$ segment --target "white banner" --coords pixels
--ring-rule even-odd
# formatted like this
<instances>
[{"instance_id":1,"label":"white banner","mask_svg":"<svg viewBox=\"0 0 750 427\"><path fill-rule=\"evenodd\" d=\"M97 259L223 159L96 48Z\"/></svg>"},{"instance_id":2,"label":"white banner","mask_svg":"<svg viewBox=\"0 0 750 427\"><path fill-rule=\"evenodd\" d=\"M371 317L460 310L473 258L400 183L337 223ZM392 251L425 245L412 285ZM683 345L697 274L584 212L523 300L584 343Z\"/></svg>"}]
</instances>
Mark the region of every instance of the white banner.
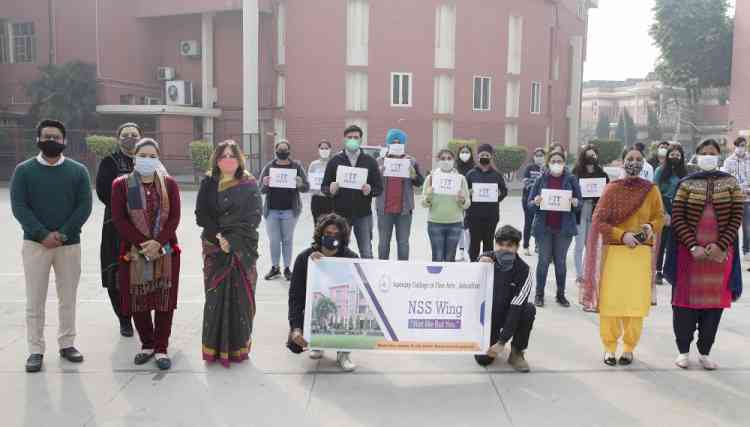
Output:
<instances>
[{"instance_id":1,"label":"white banner","mask_svg":"<svg viewBox=\"0 0 750 427\"><path fill-rule=\"evenodd\" d=\"M499 189L498 184L474 183L472 186L472 202L490 202L494 203L498 202L499 198Z\"/></svg>"},{"instance_id":2,"label":"white banner","mask_svg":"<svg viewBox=\"0 0 750 427\"><path fill-rule=\"evenodd\" d=\"M312 349L363 350L388 350L404 352L468 353L483 353L489 348L493 292L494 265L487 263L443 263L403 262L334 258L324 258L318 261L309 260L308 267L304 336Z\"/></svg>"},{"instance_id":3,"label":"white banner","mask_svg":"<svg viewBox=\"0 0 750 427\"><path fill-rule=\"evenodd\" d=\"M310 189L313 191L320 191L324 176L323 170L319 172L309 174L308 179L309 177Z\"/></svg>"},{"instance_id":4,"label":"white banner","mask_svg":"<svg viewBox=\"0 0 750 427\"><path fill-rule=\"evenodd\" d=\"M410 178L411 161L410 159L406 159L384 158L384 176L389 177Z\"/></svg>"},{"instance_id":5,"label":"white banner","mask_svg":"<svg viewBox=\"0 0 750 427\"><path fill-rule=\"evenodd\" d=\"M456 173L450 173L434 172L432 178L432 186L434 194L457 195L461 189L460 175Z\"/></svg>"},{"instance_id":6,"label":"white banner","mask_svg":"<svg viewBox=\"0 0 750 427\"><path fill-rule=\"evenodd\" d=\"M388 146L388 153L386 154L397 156L401 156L405 154L405 145L403 144L392 144Z\"/></svg>"},{"instance_id":7,"label":"white banner","mask_svg":"<svg viewBox=\"0 0 750 427\"><path fill-rule=\"evenodd\" d=\"M270 180L269 187L274 188L284 188L295 189L297 186L296 180L297 174L297 170L289 168L270 168L269 173Z\"/></svg>"},{"instance_id":8,"label":"white banner","mask_svg":"<svg viewBox=\"0 0 750 427\"><path fill-rule=\"evenodd\" d=\"M581 189L581 193L583 198L600 198L603 193L605 187L607 183L606 178L585 178L579 180L579 184Z\"/></svg>"},{"instance_id":9,"label":"white banner","mask_svg":"<svg viewBox=\"0 0 750 427\"><path fill-rule=\"evenodd\" d=\"M544 211L556 211L567 212L571 210L571 205L572 191L568 190L560 190L542 189L541 192L542 201L540 209Z\"/></svg>"},{"instance_id":10,"label":"white banner","mask_svg":"<svg viewBox=\"0 0 750 427\"><path fill-rule=\"evenodd\" d=\"M337 166L336 181L341 188L356 190L361 190L363 186L367 183L368 171L366 168L360 168L344 166Z\"/></svg>"}]
</instances>

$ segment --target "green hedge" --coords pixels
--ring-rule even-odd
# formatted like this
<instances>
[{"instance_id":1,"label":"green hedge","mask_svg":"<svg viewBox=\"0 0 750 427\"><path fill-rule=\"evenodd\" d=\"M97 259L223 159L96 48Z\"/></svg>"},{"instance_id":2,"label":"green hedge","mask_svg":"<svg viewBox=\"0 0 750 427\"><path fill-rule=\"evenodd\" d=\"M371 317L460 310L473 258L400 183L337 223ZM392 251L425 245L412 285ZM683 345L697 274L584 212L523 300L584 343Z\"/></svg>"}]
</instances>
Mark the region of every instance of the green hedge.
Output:
<instances>
[{"instance_id":1,"label":"green hedge","mask_svg":"<svg viewBox=\"0 0 750 427\"><path fill-rule=\"evenodd\" d=\"M470 146L475 157L476 155L476 151L478 144L479 146L479 141L475 140L465 140L455 139L449 141L448 145L448 149L455 153L454 154L458 155L458 151L462 146L466 145Z\"/></svg>"},{"instance_id":2,"label":"green hedge","mask_svg":"<svg viewBox=\"0 0 750 427\"><path fill-rule=\"evenodd\" d=\"M91 135L86 137L85 141L88 148L91 152L95 154L97 158L101 159L113 153L117 149L118 143L116 138L108 136L96 135Z\"/></svg>"},{"instance_id":3,"label":"green hedge","mask_svg":"<svg viewBox=\"0 0 750 427\"><path fill-rule=\"evenodd\" d=\"M214 149L211 143L201 140L194 141L189 144L189 148L190 156L194 170L202 172L208 172L210 159Z\"/></svg>"},{"instance_id":4,"label":"green hedge","mask_svg":"<svg viewBox=\"0 0 750 427\"><path fill-rule=\"evenodd\" d=\"M616 140L591 140L589 143L597 147L599 151L599 162L603 165L607 165L612 162L621 158L624 145L622 141Z\"/></svg>"},{"instance_id":5,"label":"green hedge","mask_svg":"<svg viewBox=\"0 0 750 427\"><path fill-rule=\"evenodd\" d=\"M528 155L528 151L526 147L522 146L511 146L499 145L495 147L495 163L497 168L501 173L508 174L516 172L523 166L527 159Z\"/></svg>"}]
</instances>

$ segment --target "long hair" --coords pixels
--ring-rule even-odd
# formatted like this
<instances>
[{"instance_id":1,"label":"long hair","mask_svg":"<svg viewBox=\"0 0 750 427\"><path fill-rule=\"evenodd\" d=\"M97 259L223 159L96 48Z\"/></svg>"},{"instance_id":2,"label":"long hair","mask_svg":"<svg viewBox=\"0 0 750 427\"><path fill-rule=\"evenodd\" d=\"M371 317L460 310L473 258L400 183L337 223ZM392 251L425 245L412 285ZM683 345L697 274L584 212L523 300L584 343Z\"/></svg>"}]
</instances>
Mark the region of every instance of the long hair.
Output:
<instances>
[{"instance_id":1,"label":"long hair","mask_svg":"<svg viewBox=\"0 0 750 427\"><path fill-rule=\"evenodd\" d=\"M457 168L462 175L465 175L469 171L475 167L474 154L472 147L467 144L463 144L465 145L460 146L457 152L456 156L456 164ZM470 154L470 159L466 162L461 161L460 157L460 153L465 150L468 150Z\"/></svg>"},{"instance_id":2,"label":"long hair","mask_svg":"<svg viewBox=\"0 0 750 427\"><path fill-rule=\"evenodd\" d=\"M226 148L230 149L235 157L238 161L238 167L233 176L237 179L241 179L245 174L245 157L239 145L233 140L229 139L217 144L211 157L209 173L216 179L220 179L222 175L218 165L218 163L222 156Z\"/></svg>"},{"instance_id":3,"label":"long hair","mask_svg":"<svg viewBox=\"0 0 750 427\"><path fill-rule=\"evenodd\" d=\"M681 179L687 175L686 165L685 164L685 155L682 147L678 145L672 145L668 150L667 156L667 160L660 176L659 183L660 184L668 182L673 175ZM669 160L669 155L675 151L679 152L681 156L680 161L677 165L672 166L671 162Z\"/></svg>"},{"instance_id":4,"label":"long hair","mask_svg":"<svg viewBox=\"0 0 750 427\"><path fill-rule=\"evenodd\" d=\"M323 235L326 228L331 225L335 225L339 229L338 238L342 244L339 248L348 247L350 240L349 224L345 218L335 213L331 213L325 215L320 218L315 226L312 245L316 249L320 249Z\"/></svg>"},{"instance_id":5,"label":"long hair","mask_svg":"<svg viewBox=\"0 0 750 427\"><path fill-rule=\"evenodd\" d=\"M580 150L573 172L574 175L579 177L582 175L587 175L588 171L584 162L586 158L586 153L589 151L594 151L599 158L599 150L595 145L591 144L587 144ZM600 164L598 162L594 165L594 172L604 172Z\"/></svg>"}]
</instances>

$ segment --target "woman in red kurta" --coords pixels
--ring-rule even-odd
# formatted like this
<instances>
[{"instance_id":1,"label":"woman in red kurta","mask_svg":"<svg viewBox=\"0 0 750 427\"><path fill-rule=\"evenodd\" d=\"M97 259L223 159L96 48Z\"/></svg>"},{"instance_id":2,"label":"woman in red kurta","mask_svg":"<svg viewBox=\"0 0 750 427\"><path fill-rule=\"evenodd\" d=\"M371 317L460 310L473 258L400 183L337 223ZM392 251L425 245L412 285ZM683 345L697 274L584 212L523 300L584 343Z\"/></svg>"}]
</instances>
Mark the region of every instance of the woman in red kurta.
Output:
<instances>
[{"instance_id":1,"label":"woman in red kurta","mask_svg":"<svg viewBox=\"0 0 750 427\"><path fill-rule=\"evenodd\" d=\"M135 356L135 365L144 364L155 356L158 368L165 370L171 368L171 362L167 355L168 342L171 331L173 314L177 301L180 263L180 251L177 245L176 231L180 218L180 197L177 183L166 172L159 160L159 145L154 139L144 138L136 145L134 173L118 178L112 185L112 219L121 239L121 243L118 273L121 290L121 309L124 314L132 316L142 344L142 351ZM156 312L152 320L151 310Z\"/></svg>"}]
</instances>

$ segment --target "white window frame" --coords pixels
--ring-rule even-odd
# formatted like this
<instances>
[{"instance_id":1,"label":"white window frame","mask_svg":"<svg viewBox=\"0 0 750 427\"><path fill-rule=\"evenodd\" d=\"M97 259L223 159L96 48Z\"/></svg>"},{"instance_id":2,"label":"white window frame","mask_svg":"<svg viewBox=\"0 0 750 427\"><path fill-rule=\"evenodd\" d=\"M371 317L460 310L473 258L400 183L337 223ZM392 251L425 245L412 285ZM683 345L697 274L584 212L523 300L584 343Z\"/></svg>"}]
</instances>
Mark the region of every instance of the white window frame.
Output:
<instances>
[{"instance_id":1,"label":"white window frame","mask_svg":"<svg viewBox=\"0 0 750 427\"><path fill-rule=\"evenodd\" d=\"M532 81L531 84L530 114L540 115L542 112L542 86L541 82L536 81ZM535 97L535 87L537 96Z\"/></svg>"},{"instance_id":2,"label":"white window frame","mask_svg":"<svg viewBox=\"0 0 750 427\"><path fill-rule=\"evenodd\" d=\"M13 56L13 63L35 63L37 54L36 43L36 34L33 22L18 22L12 24L12 35L11 39ZM30 28L30 32L18 35L16 29L22 29ZM23 50L20 50L18 45L19 43L23 45ZM23 52L23 57L19 56L19 51Z\"/></svg>"},{"instance_id":3,"label":"white window frame","mask_svg":"<svg viewBox=\"0 0 750 427\"><path fill-rule=\"evenodd\" d=\"M492 77L484 75L474 75L472 82L472 107L473 111L478 112L485 112L492 111ZM478 79L482 80L479 97L480 95L479 103L477 103L476 94L475 90ZM485 91L487 95L487 104L486 108L482 106L482 100L484 97ZM477 104L481 105L477 108Z\"/></svg>"},{"instance_id":4,"label":"white window frame","mask_svg":"<svg viewBox=\"0 0 750 427\"><path fill-rule=\"evenodd\" d=\"M391 107L412 107L413 102L413 73L403 72L392 72L390 75L390 103ZM404 103L403 100L403 81L404 77L408 77L408 102ZM394 77L399 76L399 87L398 93L399 99L394 99Z\"/></svg>"}]
</instances>

